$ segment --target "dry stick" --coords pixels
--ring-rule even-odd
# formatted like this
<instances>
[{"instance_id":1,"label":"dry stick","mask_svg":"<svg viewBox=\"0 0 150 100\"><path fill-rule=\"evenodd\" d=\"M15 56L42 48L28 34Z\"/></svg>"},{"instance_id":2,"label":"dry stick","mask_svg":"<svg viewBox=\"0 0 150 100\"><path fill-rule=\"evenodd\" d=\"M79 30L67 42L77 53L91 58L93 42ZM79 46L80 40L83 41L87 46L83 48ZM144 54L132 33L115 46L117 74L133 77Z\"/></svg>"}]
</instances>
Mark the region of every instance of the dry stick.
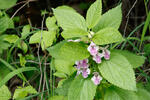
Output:
<instances>
[{"instance_id":1,"label":"dry stick","mask_svg":"<svg viewBox=\"0 0 150 100\"><path fill-rule=\"evenodd\" d=\"M41 100L43 99L43 95L46 82L46 67L48 66L45 65L44 72L44 77L43 84L43 88L41 98ZM45 63L47 62L48 55L45 59Z\"/></svg>"},{"instance_id":2,"label":"dry stick","mask_svg":"<svg viewBox=\"0 0 150 100\"><path fill-rule=\"evenodd\" d=\"M42 76L43 78L42 69L41 62L39 54L40 46L41 46L42 36L43 24L44 24L45 14L44 14L42 22L41 35L40 44L39 42L38 52L37 53L39 62L40 70L41 74L39 87L38 92L40 92L40 90L42 82Z\"/></svg>"}]
</instances>

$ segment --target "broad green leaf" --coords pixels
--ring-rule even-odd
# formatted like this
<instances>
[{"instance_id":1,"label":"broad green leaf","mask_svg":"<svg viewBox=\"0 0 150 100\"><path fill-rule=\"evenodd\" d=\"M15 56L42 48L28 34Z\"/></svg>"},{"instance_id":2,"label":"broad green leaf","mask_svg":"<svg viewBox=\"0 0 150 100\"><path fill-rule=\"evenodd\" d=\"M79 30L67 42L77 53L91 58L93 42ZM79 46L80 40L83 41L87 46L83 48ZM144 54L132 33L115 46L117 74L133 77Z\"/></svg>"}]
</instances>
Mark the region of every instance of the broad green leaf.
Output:
<instances>
[{"instance_id":1,"label":"broad green leaf","mask_svg":"<svg viewBox=\"0 0 150 100\"><path fill-rule=\"evenodd\" d=\"M15 91L13 97L13 99L22 99L28 95L29 94L36 94L38 92L31 86L26 86L28 87L25 87L21 88L23 87L18 87Z\"/></svg>"},{"instance_id":2,"label":"broad green leaf","mask_svg":"<svg viewBox=\"0 0 150 100\"><path fill-rule=\"evenodd\" d=\"M56 35L56 31L38 31L38 32L34 34L30 37L30 41L28 42L31 44L40 43L41 42L42 51L43 50L44 50L48 47L52 45L54 38L55 40ZM41 36L42 36L42 40L41 41ZM41 35L41 34L42 34L43 35Z\"/></svg>"},{"instance_id":3,"label":"broad green leaf","mask_svg":"<svg viewBox=\"0 0 150 100\"><path fill-rule=\"evenodd\" d=\"M121 5L120 5L116 7L103 14L101 18L98 23L93 29L94 32L97 32L102 29L107 27L111 27L117 29L118 29L121 23L122 17Z\"/></svg>"},{"instance_id":4,"label":"broad green leaf","mask_svg":"<svg viewBox=\"0 0 150 100\"><path fill-rule=\"evenodd\" d=\"M0 0L0 9L6 9L11 7L16 4L17 0Z\"/></svg>"},{"instance_id":5,"label":"broad green leaf","mask_svg":"<svg viewBox=\"0 0 150 100\"><path fill-rule=\"evenodd\" d=\"M95 3L93 3L90 7L87 12L86 19L87 25L89 29L93 28L98 22L100 20L102 11L102 1L100 0L96 0Z\"/></svg>"},{"instance_id":6,"label":"broad green leaf","mask_svg":"<svg viewBox=\"0 0 150 100\"><path fill-rule=\"evenodd\" d=\"M69 87L68 100L93 100L95 95L97 86L89 79L83 79L83 77L82 76L78 76L78 77L74 79L74 80L71 84L70 89Z\"/></svg>"},{"instance_id":7,"label":"broad green leaf","mask_svg":"<svg viewBox=\"0 0 150 100\"><path fill-rule=\"evenodd\" d=\"M70 62L66 60L59 59L55 59L55 67L57 71L62 72L66 74L71 75L75 70L75 68L73 66L75 62Z\"/></svg>"},{"instance_id":8,"label":"broad green leaf","mask_svg":"<svg viewBox=\"0 0 150 100\"><path fill-rule=\"evenodd\" d=\"M74 9L71 7L64 5L62 6L60 6L55 9L69 10L74 11L76 12L75 9Z\"/></svg>"},{"instance_id":9,"label":"broad green leaf","mask_svg":"<svg viewBox=\"0 0 150 100\"><path fill-rule=\"evenodd\" d=\"M68 94L69 87L70 87L72 82L75 77L73 76L69 77L69 78L64 80L61 86L55 89L55 92L59 95L67 96Z\"/></svg>"},{"instance_id":10,"label":"broad green leaf","mask_svg":"<svg viewBox=\"0 0 150 100\"><path fill-rule=\"evenodd\" d=\"M2 80L10 71L4 64L0 63L0 74L1 72L0 76L0 80Z\"/></svg>"},{"instance_id":11,"label":"broad green leaf","mask_svg":"<svg viewBox=\"0 0 150 100\"><path fill-rule=\"evenodd\" d=\"M4 39L6 41L10 43L14 43L20 38L16 35L6 35Z\"/></svg>"},{"instance_id":12,"label":"broad green leaf","mask_svg":"<svg viewBox=\"0 0 150 100\"><path fill-rule=\"evenodd\" d=\"M55 30L59 27L56 25L56 19L53 15L53 17L48 17L46 20L46 25L49 31L51 30Z\"/></svg>"},{"instance_id":13,"label":"broad green leaf","mask_svg":"<svg viewBox=\"0 0 150 100\"><path fill-rule=\"evenodd\" d=\"M66 80L67 79L61 79L58 83L58 84L57 88L61 87ZM67 88L68 88L68 87L67 86Z\"/></svg>"},{"instance_id":14,"label":"broad green leaf","mask_svg":"<svg viewBox=\"0 0 150 100\"><path fill-rule=\"evenodd\" d=\"M124 50L125 51L119 50L114 50L114 51L119 53L125 57L127 57L125 58L129 61L133 68L135 68L139 67L143 65L145 61L145 57L143 56L139 56L128 51Z\"/></svg>"},{"instance_id":15,"label":"broad green leaf","mask_svg":"<svg viewBox=\"0 0 150 100\"><path fill-rule=\"evenodd\" d=\"M138 100L137 95L136 96L135 92L122 89L115 87L109 87L106 91L104 98L104 100Z\"/></svg>"},{"instance_id":16,"label":"broad green leaf","mask_svg":"<svg viewBox=\"0 0 150 100\"><path fill-rule=\"evenodd\" d=\"M22 30L22 34L21 32L22 37L29 33L30 33L30 25L25 25Z\"/></svg>"},{"instance_id":17,"label":"broad green leaf","mask_svg":"<svg viewBox=\"0 0 150 100\"><path fill-rule=\"evenodd\" d=\"M87 32L83 30L78 28L76 28L72 29L64 30L61 35L66 39L68 38L81 37L88 35L88 32Z\"/></svg>"},{"instance_id":18,"label":"broad green leaf","mask_svg":"<svg viewBox=\"0 0 150 100\"><path fill-rule=\"evenodd\" d=\"M66 74L62 72L56 71L53 75L58 77L61 78L66 78L68 76Z\"/></svg>"},{"instance_id":19,"label":"broad green leaf","mask_svg":"<svg viewBox=\"0 0 150 100\"><path fill-rule=\"evenodd\" d=\"M53 9L54 13L55 16L59 25L65 30L76 28L80 28L86 31L87 29L86 25L85 20L81 15L76 12L71 10L61 9Z\"/></svg>"},{"instance_id":20,"label":"broad green leaf","mask_svg":"<svg viewBox=\"0 0 150 100\"><path fill-rule=\"evenodd\" d=\"M11 97L11 93L8 88L7 86L3 85L4 86L0 87L0 100L9 100Z\"/></svg>"},{"instance_id":21,"label":"broad green leaf","mask_svg":"<svg viewBox=\"0 0 150 100\"><path fill-rule=\"evenodd\" d=\"M0 47L1 45L0 50L0 55L3 51L4 50L5 50L9 48L10 46L10 44L4 41L5 35L1 35L0 38Z\"/></svg>"},{"instance_id":22,"label":"broad green leaf","mask_svg":"<svg viewBox=\"0 0 150 100\"><path fill-rule=\"evenodd\" d=\"M138 97L138 100L149 100L150 98L150 92L149 92L143 88L138 88L138 91L136 93Z\"/></svg>"},{"instance_id":23,"label":"broad green leaf","mask_svg":"<svg viewBox=\"0 0 150 100\"><path fill-rule=\"evenodd\" d=\"M49 100L68 100L67 97L61 96L54 96L48 99Z\"/></svg>"},{"instance_id":24,"label":"broad green leaf","mask_svg":"<svg viewBox=\"0 0 150 100\"><path fill-rule=\"evenodd\" d=\"M4 32L5 31L7 30L5 29L14 28L14 24L12 19L9 18L7 14L3 15L5 16L0 17L0 34ZM1 1L2 0L0 0L0 1Z\"/></svg>"},{"instance_id":25,"label":"broad green leaf","mask_svg":"<svg viewBox=\"0 0 150 100\"><path fill-rule=\"evenodd\" d=\"M136 89L136 84L134 70L133 72L132 66L128 60L123 56L120 54L116 52L111 52L111 56L110 60L106 61L104 61L100 64L99 65L98 67L103 77L111 83L123 89L131 90L135 91Z\"/></svg>"},{"instance_id":26,"label":"broad green leaf","mask_svg":"<svg viewBox=\"0 0 150 100\"><path fill-rule=\"evenodd\" d=\"M5 16L3 17L1 17L0 20L0 33L3 33L8 27L8 22L9 18ZM1 0L1 1L2 1L3 0Z\"/></svg>"},{"instance_id":27,"label":"broad green leaf","mask_svg":"<svg viewBox=\"0 0 150 100\"><path fill-rule=\"evenodd\" d=\"M60 59L71 62L75 62L76 61L85 59L89 57L89 52L87 50L87 45L82 43L72 42L68 42L65 41L61 42L52 47L51 47L47 49L52 57L57 58L55 59Z\"/></svg>"},{"instance_id":28,"label":"broad green leaf","mask_svg":"<svg viewBox=\"0 0 150 100\"><path fill-rule=\"evenodd\" d=\"M98 45L104 45L117 42L120 42L124 40L122 36L119 31L113 28L105 28L101 30L96 33L95 34L92 39L94 43L96 43Z\"/></svg>"}]
</instances>

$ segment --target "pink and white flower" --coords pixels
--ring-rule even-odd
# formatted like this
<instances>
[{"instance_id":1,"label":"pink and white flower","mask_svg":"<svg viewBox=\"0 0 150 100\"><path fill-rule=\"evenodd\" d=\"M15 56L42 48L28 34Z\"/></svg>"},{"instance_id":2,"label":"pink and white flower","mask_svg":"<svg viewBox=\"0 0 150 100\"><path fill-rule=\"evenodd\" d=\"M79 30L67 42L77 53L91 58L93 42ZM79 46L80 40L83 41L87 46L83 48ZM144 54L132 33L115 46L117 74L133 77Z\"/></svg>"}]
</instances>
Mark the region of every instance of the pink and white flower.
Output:
<instances>
[{"instance_id":1,"label":"pink and white flower","mask_svg":"<svg viewBox=\"0 0 150 100\"><path fill-rule=\"evenodd\" d=\"M93 59L97 64L98 62L98 64L102 62L101 59L103 56L103 54L99 53L97 53L94 57L93 55Z\"/></svg>"},{"instance_id":2,"label":"pink and white flower","mask_svg":"<svg viewBox=\"0 0 150 100\"><path fill-rule=\"evenodd\" d=\"M95 85L99 85L102 79L102 78L99 74L98 72L95 72L93 77L91 79Z\"/></svg>"},{"instance_id":3,"label":"pink and white flower","mask_svg":"<svg viewBox=\"0 0 150 100\"><path fill-rule=\"evenodd\" d=\"M98 53L99 47L95 45L97 44L93 43L95 42L91 42L91 43L87 49L90 53L90 54L94 56L95 55Z\"/></svg>"},{"instance_id":4,"label":"pink and white flower","mask_svg":"<svg viewBox=\"0 0 150 100\"><path fill-rule=\"evenodd\" d=\"M102 55L103 53L104 58L107 60L111 59L110 58L110 51L106 49L104 49Z\"/></svg>"}]
</instances>

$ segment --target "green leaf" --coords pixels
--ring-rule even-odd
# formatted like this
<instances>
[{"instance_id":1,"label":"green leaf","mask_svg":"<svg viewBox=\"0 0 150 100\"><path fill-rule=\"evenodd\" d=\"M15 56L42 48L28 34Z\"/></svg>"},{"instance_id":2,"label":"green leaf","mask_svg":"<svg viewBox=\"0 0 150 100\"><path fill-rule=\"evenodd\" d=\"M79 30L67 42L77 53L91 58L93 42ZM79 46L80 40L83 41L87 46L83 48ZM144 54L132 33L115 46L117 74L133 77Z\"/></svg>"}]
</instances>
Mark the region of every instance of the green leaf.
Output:
<instances>
[{"instance_id":1,"label":"green leaf","mask_svg":"<svg viewBox=\"0 0 150 100\"><path fill-rule=\"evenodd\" d=\"M120 5L116 7L103 14L101 18L98 23L93 29L94 32L97 32L102 29L107 27L111 27L117 29L118 29L121 23L122 17L121 5Z\"/></svg>"},{"instance_id":2,"label":"green leaf","mask_svg":"<svg viewBox=\"0 0 150 100\"><path fill-rule=\"evenodd\" d=\"M30 33L30 25L25 25L22 30L22 34L21 32L22 37L29 33Z\"/></svg>"},{"instance_id":3,"label":"green leaf","mask_svg":"<svg viewBox=\"0 0 150 100\"><path fill-rule=\"evenodd\" d=\"M68 100L67 97L61 96L54 96L48 99L49 100Z\"/></svg>"},{"instance_id":4,"label":"green leaf","mask_svg":"<svg viewBox=\"0 0 150 100\"><path fill-rule=\"evenodd\" d=\"M58 77L61 78L66 78L68 76L66 74L62 72L56 71L53 75Z\"/></svg>"},{"instance_id":5,"label":"green leaf","mask_svg":"<svg viewBox=\"0 0 150 100\"><path fill-rule=\"evenodd\" d=\"M0 0L0 9L6 9L11 7L16 4L17 0Z\"/></svg>"},{"instance_id":6,"label":"green leaf","mask_svg":"<svg viewBox=\"0 0 150 100\"><path fill-rule=\"evenodd\" d=\"M31 86L26 86L28 87L25 87L21 88L23 87L18 87L15 91L13 97L13 99L22 99L28 95L29 94L36 94L38 92Z\"/></svg>"},{"instance_id":7,"label":"green leaf","mask_svg":"<svg viewBox=\"0 0 150 100\"><path fill-rule=\"evenodd\" d=\"M100 0L96 0L96 2L91 5L87 12L86 19L87 25L89 29L93 28L98 22L100 20L102 11L102 1Z\"/></svg>"},{"instance_id":8,"label":"green leaf","mask_svg":"<svg viewBox=\"0 0 150 100\"><path fill-rule=\"evenodd\" d=\"M36 70L38 69L34 67L26 67L24 68L19 68L11 72L5 77L3 78L4 79L0 81L0 87L4 85L7 81L16 75L21 73L25 71L29 71Z\"/></svg>"},{"instance_id":9,"label":"green leaf","mask_svg":"<svg viewBox=\"0 0 150 100\"><path fill-rule=\"evenodd\" d=\"M71 7L64 5L63 6L59 6L55 9L58 9L62 10L60 9L64 10L68 10L75 11L76 13L75 9L74 9Z\"/></svg>"},{"instance_id":10,"label":"green leaf","mask_svg":"<svg viewBox=\"0 0 150 100\"><path fill-rule=\"evenodd\" d=\"M63 81L62 85L59 87L55 89L55 92L59 95L67 96L68 94L69 86L70 88L71 84L75 77L73 76L72 76L67 79L64 80L66 81Z\"/></svg>"},{"instance_id":11,"label":"green leaf","mask_svg":"<svg viewBox=\"0 0 150 100\"><path fill-rule=\"evenodd\" d=\"M135 75L131 65L125 57L116 52L111 52L111 56L110 60L106 61L103 61L101 64L100 63L98 67L103 77L111 83L123 89L131 90L135 91L136 90L136 86Z\"/></svg>"},{"instance_id":12,"label":"green leaf","mask_svg":"<svg viewBox=\"0 0 150 100\"><path fill-rule=\"evenodd\" d=\"M21 56L23 55L19 53L18 55L20 59L20 64L23 68L24 66L25 68L26 60L24 56Z\"/></svg>"},{"instance_id":13,"label":"green leaf","mask_svg":"<svg viewBox=\"0 0 150 100\"><path fill-rule=\"evenodd\" d=\"M8 88L7 86L3 85L4 86L0 87L0 100L9 100L11 97L11 93Z\"/></svg>"},{"instance_id":14,"label":"green leaf","mask_svg":"<svg viewBox=\"0 0 150 100\"><path fill-rule=\"evenodd\" d=\"M49 31L51 30L55 30L59 28L58 27L56 24L56 19L53 15L53 17L48 17L46 20L46 25Z\"/></svg>"},{"instance_id":15,"label":"green leaf","mask_svg":"<svg viewBox=\"0 0 150 100\"><path fill-rule=\"evenodd\" d=\"M0 55L3 51L4 50L8 49L9 46L10 48L10 44L4 41L4 39L6 35L0 35L0 47L1 45L0 50Z\"/></svg>"},{"instance_id":16,"label":"green leaf","mask_svg":"<svg viewBox=\"0 0 150 100\"><path fill-rule=\"evenodd\" d=\"M95 95L97 86L95 85L94 84L90 79L83 79L83 77L81 76L77 76L79 77L75 78L71 85L69 89L68 98L68 100L93 100Z\"/></svg>"},{"instance_id":17,"label":"green leaf","mask_svg":"<svg viewBox=\"0 0 150 100\"><path fill-rule=\"evenodd\" d=\"M76 61L85 59L89 57L90 56L88 51L87 50L87 45L82 43L70 42L62 41L64 42L61 42L52 47L48 48L47 50L48 50L51 56L57 59L61 59L69 62L74 62Z\"/></svg>"},{"instance_id":18,"label":"green leaf","mask_svg":"<svg viewBox=\"0 0 150 100\"><path fill-rule=\"evenodd\" d=\"M4 16L5 17L1 17L0 20L0 33L3 33L5 30L6 32L6 30L8 27L8 19L9 21L8 17ZM1 1L2 1L3 0L1 0Z\"/></svg>"},{"instance_id":19,"label":"green leaf","mask_svg":"<svg viewBox=\"0 0 150 100\"><path fill-rule=\"evenodd\" d=\"M68 38L81 37L88 35L88 32L87 32L83 30L78 28L76 28L72 29L64 30L61 35L66 39Z\"/></svg>"},{"instance_id":20,"label":"green leaf","mask_svg":"<svg viewBox=\"0 0 150 100\"><path fill-rule=\"evenodd\" d=\"M66 74L71 75L75 70L75 68L73 66L75 62L70 62L66 60L59 59L55 59L55 67L57 71L62 72Z\"/></svg>"},{"instance_id":21,"label":"green leaf","mask_svg":"<svg viewBox=\"0 0 150 100\"><path fill-rule=\"evenodd\" d=\"M53 9L54 13L55 16L59 25L65 30L76 28L80 28L86 31L87 29L86 25L85 20L81 15L76 12L71 10L61 9Z\"/></svg>"},{"instance_id":22,"label":"green leaf","mask_svg":"<svg viewBox=\"0 0 150 100\"><path fill-rule=\"evenodd\" d=\"M115 87L109 87L106 91L104 98L104 100L137 100L137 95L132 91L125 90Z\"/></svg>"},{"instance_id":23,"label":"green leaf","mask_svg":"<svg viewBox=\"0 0 150 100\"><path fill-rule=\"evenodd\" d=\"M117 42L120 42L124 40L122 36L119 31L113 28L105 28L101 30L96 33L95 34L92 39L94 43L96 43L98 45L104 45Z\"/></svg>"},{"instance_id":24,"label":"green leaf","mask_svg":"<svg viewBox=\"0 0 150 100\"><path fill-rule=\"evenodd\" d=\"M144 47L144 51L146 56L150 55L150 42L148 45L147 43Z\"/></svg>"},{"instance_id":25,"label":"green leaf","mask_svg":"<svg viewBox=\"0 0 150 100\"><path fill-rule=\"evenodd\" d=\"M135 68L139 67L143 65L145 61L145 57L143 56L139 56L128 51L124 50L125 51L119 50L114 50L114 51L119 53L125 57L127 57L125 58L129 61L133 68Z\"/></svg>"},{"instance_id":26,"label":"green leaf","mask_svg":"<svg viewBox=\"0 0 150 100\"><path fill-rule=\"evenodd\" d=\"M41 42L41 46L43 51L44 50L48 47L51 46L56 36L56 31L38 31L38 32L34 34L30 37L30 41L28 42L31 44L40 43L40 40ZM41 36L42 36L42 40L41 41ZM43 35L41 35L41 34L42 34Z\"/></svg>"},{"instance_id":27,"label":"green leaf","mask_svg":"<svg viewBox=\"0 0 150 100\"><path fill-rule=\"evenodd\" d=\"M150 92L149 92L143 88L138 88L138 91L136 93L138 97L138 100L149 100L150 98Z\"/></svg>"},{"instance_id":28,"label":"green leaf","mask_svg":"<svg viewBox=\"0 0 150 100\"><path fill-rule=\"evenodd\" d=\"M6 41L10 43L14 43L20 38L16 35L6 35L4 39Z\"/></svg>"},{"instance_id":29,"label":"green leaf","mask_svg":"<svg viewBox=\"0 0 150 100\"><path fill-rule=\"evenodd\" d=\"M16 46L21 49L21 51L22 49L24 53L27 53L28 49L28 48L27 44L23 41L21 41L19 42L21 43Z\"/></svg>"}]
</instances>

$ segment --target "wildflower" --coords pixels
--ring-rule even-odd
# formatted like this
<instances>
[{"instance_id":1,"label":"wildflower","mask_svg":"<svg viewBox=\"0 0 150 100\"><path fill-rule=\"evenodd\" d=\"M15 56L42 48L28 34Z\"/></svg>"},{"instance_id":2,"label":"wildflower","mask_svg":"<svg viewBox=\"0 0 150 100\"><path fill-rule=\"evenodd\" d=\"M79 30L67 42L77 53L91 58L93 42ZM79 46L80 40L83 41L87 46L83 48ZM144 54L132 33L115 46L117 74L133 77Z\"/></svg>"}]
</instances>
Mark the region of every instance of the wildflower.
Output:
<instances>
[{"instance_id":1,"label":"wildflower","mask_svg":"<svg viewBox=\"0 0 150 100\"><path fill-rule=\"evenodd\" d=\"M87 78L90 73L90 69L88 68L83 68L82 72L82 76L85 78Z\"/></svg>"},{"instance_id":2,"label":"wildflower","mask_svg":"<svg viewBox=\"0 0 150 100\"><path fill-rule=\"evenodd\" d=\"M95 55L98 53L99 48L98 45L97 47L95 43L91 42L91 43L87 49L90 53L90 54L94 56Z\"/></svg>"},{"instance_id":3,"label":"wildflower","mask_svg":"<svg viewBox=\"0 0 150 100\"><path fill-rule=\"evenodd\" d=\"M100 64L98 63L101 63L101 59L103 56L103 54L99 53L97 53L94 57L93 55L93 59L96 63Z\"/></svg>"},{"instance_id":4,"label":"wildflower","mask_svg":"<svg viewBox=\"0 0 150 100\"><path fill-rule=\"evenodd\" d=\"M111 59L110 58L110 51L106 49L104 49L102 55L103 53L104 58L107 60Z\"/></svg>"},{"instance_id":5,"label":"wildflower","mask_svg":"<svg viewBox=\"0 0 150 100\"><path fill-rule=\"evenodd\" d=\"M77 75L81 74L82 72L82 76L85 78L87 78L90 73L90 68L89 70L88 66L89 68L88 59L83 59L85 60L76 61L75 65L76 64L75 68L76 66L77 70Z\"/></svg>"},{"instance_id":6,"label":"wildflower","mask_svg":"<svg viewBox=\"0 0 150 100\"><path fill-rule=\"evenodd\" d=\"M99 85L102 79L102 78L99 74L98 72L94 72L94 75L91 80L92 80L95 85Z\"/></svg>"}]
</instances>

